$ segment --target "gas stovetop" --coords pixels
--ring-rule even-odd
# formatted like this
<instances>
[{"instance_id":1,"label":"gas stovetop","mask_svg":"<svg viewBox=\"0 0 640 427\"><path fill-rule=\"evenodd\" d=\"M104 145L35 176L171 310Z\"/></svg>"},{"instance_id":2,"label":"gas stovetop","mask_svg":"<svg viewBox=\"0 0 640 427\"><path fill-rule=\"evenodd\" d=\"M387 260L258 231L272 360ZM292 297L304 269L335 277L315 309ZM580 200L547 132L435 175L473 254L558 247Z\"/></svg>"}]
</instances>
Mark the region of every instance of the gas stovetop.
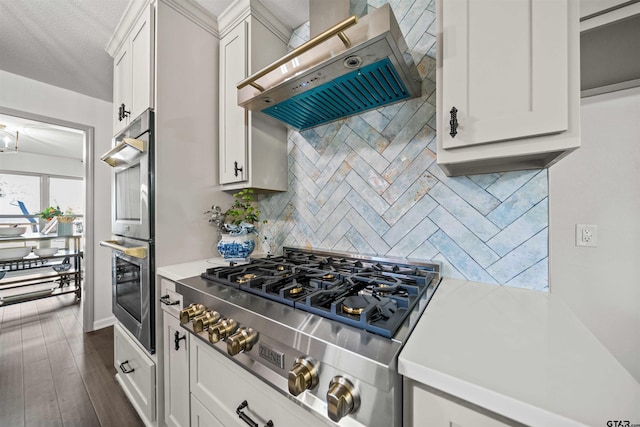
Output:
<instances>
[{"instance_id":1,"label":"gas stovetop","mask_svg":"<svg viewBox=\"0 0 640 427\"><path fill-rule=\"evenodd\" d=\"M374 258L285 247L283 256L251 260L249 264L211 268L201 275L204 279L237 289L311 313L374 333L389 338L393 337L417 303L428 291L433 293L435 286L429 286L433 281L437 285L439 274L437 265L428 263L411 263L392 259Z\"/></svg>"},{"instance_id":2,"label":"gas stovetop","mask_svg":"<svg viewBox=\"0 0 640 427\"><path fill-rule=\"evenodd\" d=\"M182 327L196 339L209 345L316 415L344 426L402 426L402 379L397 371L398 355L434 294L440 280L440 264L434 263L372 257L297 248L284 248L282 256L255 259L247 264L211 268L199 276L183 279L176 283L176 292L182 296L184 307L179 314Z\"/></svg>"}]
</instances>

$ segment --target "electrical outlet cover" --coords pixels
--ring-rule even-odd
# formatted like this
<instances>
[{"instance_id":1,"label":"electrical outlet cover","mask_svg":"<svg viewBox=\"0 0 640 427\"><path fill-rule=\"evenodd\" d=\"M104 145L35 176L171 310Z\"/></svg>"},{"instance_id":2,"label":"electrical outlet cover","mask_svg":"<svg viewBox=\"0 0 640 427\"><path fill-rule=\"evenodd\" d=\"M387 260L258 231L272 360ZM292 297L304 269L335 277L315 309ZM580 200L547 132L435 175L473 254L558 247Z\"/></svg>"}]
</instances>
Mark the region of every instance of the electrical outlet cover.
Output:
<instances>
[{"instance_id":1,"label":"electrical outlet cover","mask_svg":"<svg viewBox=\"0 0 640 427\"><path fill-rule=\"evenodd\" d=\"M576 246L583 247L597 247L597 225L589 224L576 224Z\"/></svg>"}]
</instances>

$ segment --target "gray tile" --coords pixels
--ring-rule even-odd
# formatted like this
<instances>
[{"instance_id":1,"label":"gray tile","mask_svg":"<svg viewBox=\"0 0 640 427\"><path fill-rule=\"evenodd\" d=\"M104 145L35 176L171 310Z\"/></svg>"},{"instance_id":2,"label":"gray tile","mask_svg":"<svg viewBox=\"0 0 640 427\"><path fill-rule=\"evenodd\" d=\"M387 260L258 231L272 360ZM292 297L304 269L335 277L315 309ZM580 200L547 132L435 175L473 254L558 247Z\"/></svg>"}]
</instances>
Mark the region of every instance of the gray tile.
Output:
<instances>
[{"instance_id":1,"label":"gray tile","mask_svg":"<svg viewBox=\"0 0 640 427\"><path fill-rule=\"evenodd\" d=\"M548 253L548 229L545 228L504 256L497 262L486 270L500 283L506 283L515 277L547 257Z\"/></svg>"},{"instance_id":2,"label":"gray tile","mask_svg":"<svg viewBox=\"0 0 640 427\"><path fill-rule=\"evenodd\" d=\"M433 186L437 179L427 170L431 164L434 164L436 159L434 153L425 148L407 167L393 182L385 191L383 196L386 201L391 204L396 203L407 190L422 177ZM384 177L386 177L386 170Z\"/></svg>"},{"instance_id":3,"label":"gray tile","mask_svg":"<svg viewBox=\"0 0 640 427\"><path fill-rule=\"evenodd\" d=\"M544 258L535 264L505 283L508 286L534 290L539 291L549 291L548 276L548 258Z\"/></svg>"},{"instance_id":4,"label":"gray tile","mask_svg":"<svg viewBox=\"0 0 640 427\"><path fill-rule=\"evenodd\" d=\"M357 133L351 133L345 142L355 153L363 159L365 159L368 164L373 167L378 174L382 173L389 165L389 161L379 154L379 152L375 149Z\"/></svg>"},{"instance_id":5,"label":"gray tile","mask_svg":"<svg viewBox=\"0 0 640 427\"><path fill-rule=\"evenodd\" d=\"M429 167L429 171L441 182L447 186L468 203L476 209L483 215L486 215L499 205L500 201L474 182L465 176L453 177L447 177L439 166L434 163Z\"/></svg>"},{"instance_id":6,"label":"gray tile","mask_svg":"<svg viewBox=\"0 0 640 427\"><path fill-rule=\"evenodd\" d=\"M487 241L498 233L501 230L488 220L468 203L445 185L440 182L430 190L429 195L432 197L450 213L483 241Z\"/></svg>"},{"instance_id":7,"label":"gray tile","mask_svg":"<svg viewBox=\"0 0 640 427\"><path fill-rule=\"evenodd\" d=\"M375 169L372 165L368 163L366 159L363 158L352 150L347 156L345 160L355 173L359 175L363 181L362 184L358 183L353 185L357 185L356 190L360 192L370 190L374 190L377 194L381 194L388 188L389 184Z\"/></svg>"},{"instance_id":8,"label":"gray tile","mask_svg":"<svg viewBox=\"0 0 640 427\"><path fill-rule=\"evenodd\" d=\"M358 193L352 190L348 195L346 199L353 209L356 212L361 215L364 220L375 230L376 237L383 235L389 229L389 225L384 220Z\"/></svg>"},{"instance_id":9,"label":"gray tile","mask_svg":"<svg viewBox=\"0 0 640 427\"><path fill-rule=\"evenodd\" d=\"M410 210L413 206L424 198L429 197L428 193L431 189L438 181L430 175L423 174L395 201L383 215L383 216L388 223L392 225L401 219L404 214Z\"/></svg>"},{"instance_id":10,"label":"gray tile","mask_svg":"<svg viewBox=\"0 0 640 427\"><path fill-rule=\"evenodd\" d=\"M425 196L410 207L407 212L384 233L381 233L387 243L391 246L396 245L403 237L409 233L428 216L428 214L438 206L436 202L429 196ZM436 231L435 229L430 231L429 235ZM424 241L428 236L425 236L422 241Z\"/></svg>"},{"instance_id":11,"label":"gray tile","mask_svg":"<svg viewBox=\"0 0 640 427\"><path fill-rule=\"evenodd\" d=\"M521 171L505 172L499 179L487 188L487 191L502 201L506 200L511 195L537 174L538 174L539 170L525 170Z\"/></svg>"},{"instance_id":12,"label":"gray tile","mask_svg":"<svg viewBox=\"0 0 640 427\"><path fill-rule=\"evenodd\" d=\"M397 237L397 241L390 245L391 249L387 253L388 255L393 256L405 257L421 248L425 251L433 246L426 240L438 230L437 226L428 218L424 218L415 226L408 230L404 229L398 229L399 232L392 237ZM384 236L386 241L389 242L388 237L392 236Z\"/></svg>"},{"instance_id":13,"label":"gray tile","mask_svg":"<svg viewBox=\"0 0 640 427\"><path fill-rule=\"evenodd\" d=\"M527 212L486 242L492 249L502 257L513 250L531 237L547 227L548 223L548 205L546 197L545 199L527 211Z\"/></svg>"},{"instance_id":14,"label":"gray tile","mask_svg":"<svg viewBox=\"0 0 640 427\"><path fill-rule=\"evenodd\" d=\"M440 229L430 237L429 241L452 266L461 273L463 274L466 279L486 283L495 283L495 280L463 250Z\"/></svg>"},{"instance_id":15,"label":"gray tile","mask_svg":"<svg viewBox=\"0 0 640 427\"><path fill-rule=\"evenodd\" d=\"M463 250L482 267L485 268L494 263L500 258L496 253L447 211L443 207L438 207L429 214L429 218L459 246Z\"/></svg>"},{"instance_id":16,"label":"gray tile","mask_svg":"<svg viewBox=\"0 0 640 427\"><path fill-rule=\"evenodd\" d=\"M539 173L533 178L510 196L499 206L487 215L487 218L499 227L504 228L515 221L532 207L543 199L548 196L548 183L546 170Z\"/></svg>"}]
</instances>

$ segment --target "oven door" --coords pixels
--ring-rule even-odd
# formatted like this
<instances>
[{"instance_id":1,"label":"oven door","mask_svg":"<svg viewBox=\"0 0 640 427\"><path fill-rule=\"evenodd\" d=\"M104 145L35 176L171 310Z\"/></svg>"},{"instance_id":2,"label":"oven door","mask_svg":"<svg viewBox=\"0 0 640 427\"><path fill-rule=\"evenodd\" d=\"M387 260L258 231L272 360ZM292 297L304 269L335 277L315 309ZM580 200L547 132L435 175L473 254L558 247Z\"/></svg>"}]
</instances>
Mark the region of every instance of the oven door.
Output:
<instances>
[{"instance_id":1,"label":"oven door","mask_svg":"<svg viewBox=\"0 0 640 427\"><path fill-rule=\"evenodd\" d=\"M114 147L102 156L101 160L113 167L112 178L111 204L112 214L112 234L145 240L153 239L153 207L154 203L153 174L153 141L151 128L152 122L152 112L147 110L119 135L114 140Z\"/></svg>"},{"instance_id":2,"label":"oven door","mask_svg":"<svg viewBox=\"0 0 640 427\"><path fill-rule=\"evenodd\" d=\"M121 324L133 334L138 340L152 355L155 351L154 312L154 280L152 272L153 245L148 242L136 241L129 239L121 239L100 242L101 246L113 248L112 257L112 311Z\"/></svg>"}]
</instances>

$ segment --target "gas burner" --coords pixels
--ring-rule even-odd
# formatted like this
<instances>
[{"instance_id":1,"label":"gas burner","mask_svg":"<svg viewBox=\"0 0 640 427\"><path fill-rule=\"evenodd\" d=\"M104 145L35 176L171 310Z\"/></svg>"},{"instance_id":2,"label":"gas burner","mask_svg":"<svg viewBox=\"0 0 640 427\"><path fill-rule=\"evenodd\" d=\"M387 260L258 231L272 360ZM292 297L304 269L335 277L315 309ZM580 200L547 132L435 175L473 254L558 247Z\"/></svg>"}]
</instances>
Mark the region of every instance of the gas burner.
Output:
<instances>
[{"instance_id":1,"label":"gas burner","mask_svg":"<svg viewBox=\"0 0 640 427\"><path fill-rule=\"evenodd\" d=\"M236 282L240 284L242 284L246 283L252 279L256 278L258 276L255 274L251 273L247 273L236 279Z\"/></svg>"},{"instance_id":2,"label":"gas burner","mask_svg":"<svg viewBox=\"0 0 640 427\"><path fill-rule=\"evenodd\" d=\"M330 273L327 274L323 275L321 278L325 280L333 280L335 277L336 276Z\"/></svg>"},{"instance_id":3,"label":"gas burner","mask_svg":"<svg viewBox=\"0 0 640 427\"><path fill-rule=\"evenodd\" d=\"M300 294L303 290L303 286L301 285L296 284L295 286L288 289L287 292L288 290L289 295L296 295Z\"/></svg>"},{"instance_id":4,"label":"gas burner","mask_svg":"<svg viewBox=\"0 0 640 427\"><path fill-rule=\"evenodd\" d=\"M342 308L346 313L354 315L360 315L369 304L365 296L359 295L353 295L346 298L342 303Z\"/></svg>"}]
</instances>

